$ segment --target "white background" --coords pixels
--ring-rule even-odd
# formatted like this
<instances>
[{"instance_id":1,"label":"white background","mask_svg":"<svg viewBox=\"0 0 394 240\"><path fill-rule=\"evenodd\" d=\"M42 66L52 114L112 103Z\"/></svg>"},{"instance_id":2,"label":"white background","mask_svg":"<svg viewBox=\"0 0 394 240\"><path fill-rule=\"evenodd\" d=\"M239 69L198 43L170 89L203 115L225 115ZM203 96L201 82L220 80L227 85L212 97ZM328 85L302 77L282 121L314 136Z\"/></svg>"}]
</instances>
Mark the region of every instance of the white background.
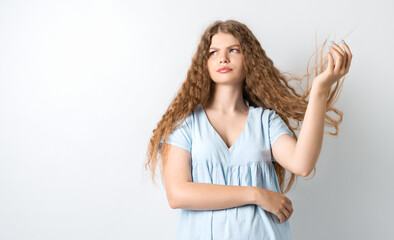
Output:
<instances>
[{"instance_id":1,"label":"white background","mask_svg":"<svg viewBox=\"0 0 394 240\"><path fill-rule=\"evenodd\" d=\"M393 81L394 1L338 1L241 1L92 1L31 1L1 0L0 5L0 240L23 239L174 239L177 226L177 211L169 207L163 186L155 187L143 171L146 149L153 130L184 80L201 35L207 26L215 20L234 19L246 24L255 34L268 55L280 70L298 74L305 74L308 60L315 50L315 39L319 46L326 37L337 42L343 37L353 51L353 62L336 107L345 113L338 137L325 136L315 178L308 181L301 177L288 196L292 201L295 210L289 222L294 239L389 239L391 234L394 196L394 182L390 176L394 167L393 146L393 123L394 85Z\"/></svg>"}]
</instances>

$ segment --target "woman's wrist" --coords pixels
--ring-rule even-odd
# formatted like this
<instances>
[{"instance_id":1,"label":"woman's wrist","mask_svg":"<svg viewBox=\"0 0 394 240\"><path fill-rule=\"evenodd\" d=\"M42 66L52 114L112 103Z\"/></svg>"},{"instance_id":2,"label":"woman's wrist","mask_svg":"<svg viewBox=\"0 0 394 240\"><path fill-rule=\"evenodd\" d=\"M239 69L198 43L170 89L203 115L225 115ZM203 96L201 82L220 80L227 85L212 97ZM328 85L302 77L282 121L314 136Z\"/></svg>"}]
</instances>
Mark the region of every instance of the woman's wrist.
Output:
<instances>
[{"instance_id":1,"label":"woman's wrist","mask_svg":"<svg viewBox=\"0 0 394 240\"><path fill-rule=\"evenodd\" d=\"M259 187L251 186L249 191L250 193L250 203L253 204L257 205L260 201L261 195L262 195L262 191L266 190L264 189Z\"/></svg>"},{"instance_id":2,"label":"woman's wrist","mask_svg":"<svg viewBox=\"0 0 394 240\"><path fill-rule=\"evenodd\" d=\"M320 96L327 97L328 93L329 93L330 87L328 88L321 86L321 84L316 83L312 83L312 87L311 90L310 95L316 95Z\"/></svg>"}]
</instances>

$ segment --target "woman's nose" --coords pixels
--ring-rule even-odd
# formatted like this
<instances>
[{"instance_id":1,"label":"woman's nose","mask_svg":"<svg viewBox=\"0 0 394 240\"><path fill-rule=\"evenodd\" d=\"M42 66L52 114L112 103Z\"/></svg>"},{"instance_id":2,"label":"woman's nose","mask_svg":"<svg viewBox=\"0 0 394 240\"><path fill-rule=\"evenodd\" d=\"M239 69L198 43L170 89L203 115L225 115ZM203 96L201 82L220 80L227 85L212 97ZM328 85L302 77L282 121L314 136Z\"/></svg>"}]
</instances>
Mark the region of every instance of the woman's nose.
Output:
<instances>
[{"instance_id":1,"label":"woman's nose","mask_svg":"<svg viewBox=\"0 0 394 240\"><path fill-rule=\"evenodd\" d=\"M220 56L219 61L220 59L220 63L228 63L229 61L229 60L227 56L228 55L223 54L225 55Z\"/></svg>"}]
</instances>

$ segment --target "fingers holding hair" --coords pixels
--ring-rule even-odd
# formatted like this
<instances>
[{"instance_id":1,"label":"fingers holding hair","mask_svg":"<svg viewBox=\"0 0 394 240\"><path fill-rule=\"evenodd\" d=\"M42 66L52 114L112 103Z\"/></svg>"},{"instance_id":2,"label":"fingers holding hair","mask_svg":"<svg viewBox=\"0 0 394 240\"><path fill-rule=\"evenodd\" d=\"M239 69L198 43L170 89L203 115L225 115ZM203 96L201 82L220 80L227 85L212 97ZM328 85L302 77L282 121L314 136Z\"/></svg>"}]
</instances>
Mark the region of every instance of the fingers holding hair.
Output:
<instances>
[{"instance_id":1,"label":"fingers holding hair","mask_svg":"<svg viewBox=\"0 0 394 240\"><path fill-rule=\"evenodd\" d=\"M338 45L334 42L332 40L332 44L330 48L330 53L335 55L336 59L335 61L329 57L329 61L331 59L335 66L331 66L331 69L335 70L333 71L340 74L341 75L345 75L349 70L352 57L352 55L350 51L350 49L346 43L342 40L341 44L344 49L343 49Z\"/></svg>"},{"instance_id":2,"label":"fingers holding hair","mask_svg":"<svg viewBox=\"0 0 394 240\"><path fill-rule=\"evenodd\" d=\"M330 52L332 54L334 54L335 58L334 68L332 69L334 73L334 74L339 75L342 69L343 69L343 65L344 57L341 52L342 52L342 50L338 50L339 47L339 49L341 48L334 43L331 45Z\"/></svg>"},{"instance_id":3,"label":"fingers holding hair","mask_svg":"<svg viewBox=\"0 0 394 240\"><path fill-rule=\"evenodd\" d=\"M352 54L350 50L350 49L346 43L342 40L342 42L341 43L346 53L347 58L346 63L346 67L345 65L346 74L349 70L352 58Z\"/></svg>"}]
</instances>

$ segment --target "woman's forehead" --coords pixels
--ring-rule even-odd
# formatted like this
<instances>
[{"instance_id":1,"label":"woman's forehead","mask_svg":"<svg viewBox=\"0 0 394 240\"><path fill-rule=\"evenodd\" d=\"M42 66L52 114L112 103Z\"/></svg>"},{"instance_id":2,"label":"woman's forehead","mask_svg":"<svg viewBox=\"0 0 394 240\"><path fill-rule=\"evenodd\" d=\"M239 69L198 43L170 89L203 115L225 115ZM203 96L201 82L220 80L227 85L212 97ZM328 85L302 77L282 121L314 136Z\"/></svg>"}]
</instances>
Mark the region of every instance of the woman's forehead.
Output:
<instances>
[{"instance_id":1,"label":"woman's forehead","mask_svg":"<svg viewBox=\"0 0 394 240\"><path fill-rule=\"evenodd\" d=\"M220 32L216 34L212 37L210 48L221 48L230 46L234 45L238 45L240 44L238 40L230 33L226 33Z\"/></svg>"}]
</instances>

